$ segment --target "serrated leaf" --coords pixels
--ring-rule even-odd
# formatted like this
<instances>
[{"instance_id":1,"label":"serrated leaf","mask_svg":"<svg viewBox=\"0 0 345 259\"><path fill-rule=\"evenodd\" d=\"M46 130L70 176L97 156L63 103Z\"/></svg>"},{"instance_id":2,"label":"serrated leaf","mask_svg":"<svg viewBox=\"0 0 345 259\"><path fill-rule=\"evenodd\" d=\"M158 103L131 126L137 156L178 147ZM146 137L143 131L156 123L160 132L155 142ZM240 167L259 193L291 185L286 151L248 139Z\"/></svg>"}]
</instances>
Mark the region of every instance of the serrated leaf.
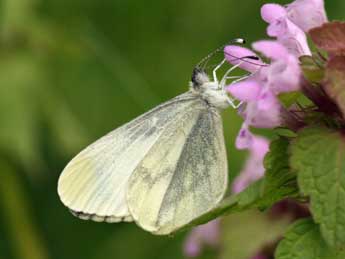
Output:
<instances>
[{"instance_id":1,"label":"serrated leaf","mask_svg":"<svg viewBox=\"0 0 345 259\"><path fill-rule=\"evenodd\" d=\"M256 204L260 201L263 192L264 180L262 179L255 182L250 185L242 192L236 195L237 199L237 203L235 207L233 207L231 211L228 212L231 212L242 211L248 209L257 207L257 205Z\"/></svg>"},{"instance_id":2,"label":"serrated leaf","mask_svg":"<svg viewBox=\"0 0 345 259\"><path fill-rule=\"evenodd\" d=\"M296 174L291 171L289 163L289 158L288 149L290 144L288 139L282 137L277 140L273 141L270 146L270 151L266 156L264 161L264 165L266 169L264 181L264 185L262 197L266 198L264 201L266 206L272 206L276 202L284 198L289 197L298 197L298 192Z\"/></svg>"},{"instance_id":3,"label":"serrated leaf","mask_svg":"<svg viewBox=\"0 0 345 259\"><path fill-rule=\"evenodd\" d=\"M279 244L276 250L275 255L275 259L341 259L345 258L345 252L338 252L331 248L327 246L321 235L319 230L319 226L314 223L311 219L303 219L298 221L297 221L292 225L288 229L283 240Z\"/></svg>"},{"instance_id":4,"label":"serrated leaf","mask_svg":"<svg viewBox=\"0 0 345 259\"><path fill-rule=\"evenodd\" d=\"M345 248L345 137L340 133L331 129L321 128L306 128L300 132L298 137L293 142L291 148L291 167L297 172L298 178L298 183L303 194L310 196L311 210L313 216L316 222L320 224L322 234L328 244L338 248Z\"/></svg>"},{"instance_id":5,"label":"serrated leaf","mask_svg":"<svg viewBox=\"0 0 345 259\"><path fill-rule=\"evenodd\" d=\"M265 177L251 185L242 192L237 195L237 206L232 207L232 210L238 209L243 210L253 208L266 209L270 207L275 203L286 198L298 198L298 189L297 185L296 174L290 170L288 149L289 147L289 139L282 137L271 143L269 152L267 154L264 161L265 170Z\"/></svg>"},{"instance_id":6,"label":"serrated leaf","mask_svg":"<svg viewBox=\"0 0 345 259\"><path fill-rule=\"evenodd\" d=\"M334 100L337 105L345 118L345 86L344 88L345 82L345 56L336 56L331 58L327 65L324 88L329 97Z\"/></svg>"},{"instance_id":7,"label":"serrated leaf","mask_svg":"<svg viewBox=\"0 0 345 259\"><path fill-rule=\"evenodd\" d=\"M312 40L318 48L322 49L333 55L345 55L345 22L329 22L331 23L326 23L319 27L314 28L309 31L309 35L311 36Z\"/></svg>"}]
</instances>

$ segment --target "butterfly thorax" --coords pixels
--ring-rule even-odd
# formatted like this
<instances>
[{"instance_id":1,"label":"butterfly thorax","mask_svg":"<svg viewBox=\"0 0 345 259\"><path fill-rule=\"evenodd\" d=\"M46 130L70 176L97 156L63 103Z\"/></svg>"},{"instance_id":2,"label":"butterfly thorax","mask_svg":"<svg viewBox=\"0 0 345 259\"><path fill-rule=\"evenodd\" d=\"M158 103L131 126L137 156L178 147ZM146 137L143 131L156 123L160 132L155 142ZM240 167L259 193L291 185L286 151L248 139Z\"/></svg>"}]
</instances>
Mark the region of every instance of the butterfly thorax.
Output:
<instances>
[{"instance_id":1,"label":"butterfly thorax","mask_svg":"<svg viewBox=\"0 0 345 259\"><path fill-rule=\"evenodd\" d=\"M207 103L212 106L218 109L224 109L229 106L228 97L226 93L222 87L220 87L218 82L211 81L205 71L197 67L193 71L190 85L190 89L193 94L198 95Z\"/></svg>"}]
</instances>

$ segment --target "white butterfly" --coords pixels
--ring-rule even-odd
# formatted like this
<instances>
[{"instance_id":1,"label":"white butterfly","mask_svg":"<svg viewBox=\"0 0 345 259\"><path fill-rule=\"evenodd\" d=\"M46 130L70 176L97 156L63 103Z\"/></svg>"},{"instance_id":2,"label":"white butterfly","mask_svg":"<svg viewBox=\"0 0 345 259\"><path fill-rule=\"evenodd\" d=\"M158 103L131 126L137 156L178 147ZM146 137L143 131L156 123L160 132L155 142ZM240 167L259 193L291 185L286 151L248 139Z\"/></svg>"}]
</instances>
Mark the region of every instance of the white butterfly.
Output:
<instances>
[{"instance_id":1,"label":"white butterfly","mask_svg":"<svg viewBox=\"0 0 345 259\"><path fill-rule=\"evenodd\" d=\"M72 159L63 171L58 181L58 192L62 202L69 208L74 215L82 219L107 222L134 221L142 228L155 234L169 234L189 223L194 219L212 209L222 200L227 188L228 175L227 160L220 111L230 105L235 106L224 90L224 77L221 83L216 78L214 70L214 81L211 81L204 71L196 68L193 73L191 86L189 91L157 107L128 123L116 129L89 146Z\"/></svg>"}]
</instances>

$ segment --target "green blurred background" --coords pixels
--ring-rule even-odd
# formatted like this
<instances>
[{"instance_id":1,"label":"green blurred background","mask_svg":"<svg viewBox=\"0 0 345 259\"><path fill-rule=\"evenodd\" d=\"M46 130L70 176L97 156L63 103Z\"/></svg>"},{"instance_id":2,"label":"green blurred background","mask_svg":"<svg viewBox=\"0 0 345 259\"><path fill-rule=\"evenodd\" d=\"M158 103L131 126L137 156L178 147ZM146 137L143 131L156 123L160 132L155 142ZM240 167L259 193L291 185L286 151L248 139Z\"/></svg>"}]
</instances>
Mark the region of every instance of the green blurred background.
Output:
<instances>
[{"instance_id":1,"label":"green blurred background","mask_svg":"<svg viewBox=\"0 0 345 259\"><path fill-rule=\"evenodd\" d=\"M62 169L73 156L89 143L122 124L164 101L186 91L193 66L210 51L232 38L243 37L249 42L265 37L265 23L260 19L259 6L270 1L236 0L220 0L216 1L196 0L185 1L163 0L0 0L0 234L0 259L47 259L168 258L183 258L181 247L185 234L169 237L156 237L141 230L133 224L110 224L87 222L74 218L59 200L56 190L57 180ZM264 232L271 223L256 223L262 215L233 215L223 226L223 245L220 251L208 253L202 258L235 258L236 250L246 249L255 233ZM225 132L229 157L231 179L240 171L245 153L236 151L233 147L234 139L241 122L234 111L229 110L224 113ZM329 19L341 19L345 17L345 1L333 0L326 3ZM249 243L239 245L238 236ZM290 1L275 1L282 4Z\"/></svg>"}]
</instances>

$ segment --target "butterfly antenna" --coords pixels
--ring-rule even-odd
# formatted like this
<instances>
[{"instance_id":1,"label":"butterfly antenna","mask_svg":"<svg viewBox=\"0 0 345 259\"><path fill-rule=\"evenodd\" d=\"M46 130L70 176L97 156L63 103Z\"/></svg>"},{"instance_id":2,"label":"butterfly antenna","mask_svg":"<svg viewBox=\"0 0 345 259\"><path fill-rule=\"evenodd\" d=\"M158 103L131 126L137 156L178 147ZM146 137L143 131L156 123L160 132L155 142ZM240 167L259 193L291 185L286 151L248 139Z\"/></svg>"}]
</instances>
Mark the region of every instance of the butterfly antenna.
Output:
<instances>
[{"instance_id":1,"label":"butterfly antenna","mask_svg":"<svg viewBox=\"0 0 345 259\"><path fill-rule=\"evenodd\" d=\"M245 42L245 40L241 38L236 38L238 39L234 39L227 43L219 47L210 53L205 57L198 63L197 62L196 68L202 69L206 69L205 68L208 62L214 55L223 50L226 45L231 44L244 44Z\"/></svg>"}]
</instances>

